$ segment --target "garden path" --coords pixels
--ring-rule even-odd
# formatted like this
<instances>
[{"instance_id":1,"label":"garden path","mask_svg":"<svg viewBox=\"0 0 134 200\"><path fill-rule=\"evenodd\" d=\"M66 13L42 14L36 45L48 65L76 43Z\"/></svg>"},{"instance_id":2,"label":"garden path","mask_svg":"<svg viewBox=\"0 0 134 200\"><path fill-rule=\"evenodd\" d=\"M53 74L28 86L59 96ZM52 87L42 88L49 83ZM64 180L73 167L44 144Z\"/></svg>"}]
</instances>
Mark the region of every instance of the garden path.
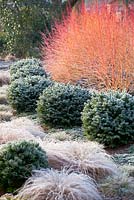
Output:
<instances>
[{"instance_id":1,"label":"garden path","mask_svg":"<svg viewBox=\"0 0 134 200\"><path fill-rule=\"evenodd\" d=\"M0 70L1 70L5 69L3 70L9 69L9 67L12 63L12 61L6 61L0 60Z\"/></svg>"}]
</instances>

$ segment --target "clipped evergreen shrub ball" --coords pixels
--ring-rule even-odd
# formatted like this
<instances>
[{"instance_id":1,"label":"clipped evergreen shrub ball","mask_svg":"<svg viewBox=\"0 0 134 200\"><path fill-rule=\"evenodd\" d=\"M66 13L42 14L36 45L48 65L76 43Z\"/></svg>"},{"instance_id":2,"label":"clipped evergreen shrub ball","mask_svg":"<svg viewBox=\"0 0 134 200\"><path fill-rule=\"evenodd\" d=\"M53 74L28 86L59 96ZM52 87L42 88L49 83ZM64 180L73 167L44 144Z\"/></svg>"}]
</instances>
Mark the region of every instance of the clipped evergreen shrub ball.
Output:
<instances>
[{"instance_id":1,"label":"clipped evergreen shrub ball","mask_svg":"<svg viewBox=\"0 0 134 200\"><path fill-rule=\"evenodd\" d=\"M29 58L27 59L22 59L13 63L10 67L10 71L11 75L15 73L19 70L25 66L30 65L28 66L33 65L31 66L36 65L40 65L38 66L42 67L40 60L35 58Z\"/></svg>"},{"instance_id":2,"label":"clipped evergreen shrub ball","mask_svg":"<svg viewBox=\"0 0 134 200\"><path fill-rule=\"evenodd\" d=\"M0 155L0 189L6 192L10 192L13 191L21 186L25 181L27 179L31 176L33 170L44 168L48 168L48 162L47 158L46 153L44 150L43 151L39 145L39 144L32 142L23 141L15 143L10 143L5 146L1 148Z\"/></svg>"},{"instance_id":3,"label":"clipped evergreen shrub ball","mask_svg":"<svg viewBox=\"0 0 134 200\"><path fill-rule=\"evenodd\" d=\"M48 79L47 79L43 76L26 76L28 77L18 79L12 82L8 90L8 99L9 103L18 113L25 112L34 112L37 105L37 101L40 95L45 88L52 84L52 82Z\"/></svg>"},{"instance_id":4,"label":"clipped evergreen shrub ball","mask_svg":"<svg viewBox=\"0 0 134 200\"><path fill-rule=\"evenodd\" d=\"M10 68L11 80L12 81L13 81L19 78L24 78L24 77L37 75L44 76L47 78L47 75L44 69L43 68L41 63L40 60L33 58L29 59L23 59L12 64Z\"/></svg>"},{"instance_id":5,"label":"clipped evergreen shrub ball","mask_svg":"<svg viewBox=\"0 0 134 200\"><path fill-rule=\"evenodd\" d=\"M134 141L134 97L128 93L115 91L116 92L113 91L106 93L99 93L93 96L92 97L90 101L88 101L84 108L82 115L83 126L84 128L85 133L90 139L95 140L106 145L107 146L114 147L122 144L126 144L130 142Z\"/></svg>"},{"instance_id":6,"label":"clipped evergreen shrub ball","mask_svg":"<svg viewBox=\"0 0 134 200\"><path fill-rule=\"evenodd\" d=\"M88 99L89 99L91 94L88 90L78 87L67 84L69 85L67 85L55 83L52 87L49 87L44 90L42 95L40 97L38 103L37 110L38 116L42 124L44 124L51 127L68 127L77 126L81 125L81 113L83 109L85 101L86 103Z\"/></svg>"}]
</instances>

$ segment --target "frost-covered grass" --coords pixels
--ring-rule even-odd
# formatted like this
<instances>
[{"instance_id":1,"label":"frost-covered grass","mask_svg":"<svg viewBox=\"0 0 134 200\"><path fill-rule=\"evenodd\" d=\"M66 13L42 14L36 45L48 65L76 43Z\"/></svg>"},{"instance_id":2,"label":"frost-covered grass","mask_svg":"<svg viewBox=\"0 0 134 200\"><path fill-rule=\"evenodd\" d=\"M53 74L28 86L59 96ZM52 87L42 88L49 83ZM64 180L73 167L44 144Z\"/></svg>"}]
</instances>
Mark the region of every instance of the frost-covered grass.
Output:
<instances>
[{"instance_id":1,"label":"frost-covered grass","mask_svg":"<svg viewBox=\"0 0 134 200\"><path fill-rule=\"evenodd\" d=\"M2 196L1 195L0 200L15 200L14 196L11 194L6 194ZM15 199L18 200L20 199Z\"/></svg>"},{"instance_id":2,"label":"frost-covered grass","mask_svg":"<svg viewBox=\"0 0 134 200\"><path fill-rule=\"evenodd\" d=\"M110 174L116 173L117 171L116 165L114 163L111 157L107 154L103 148L103 146L98 144L99 143L92 142L88 142L66 141L64 142L56 142L58 143L52 142L44 142L41 144L44 149L47 153L50 166L54 168L59 170L66 166L68 168L72 167L70 168L74 171L80 171L91 176L96 179L103 177Z\"/></svg>"},{"instance_id":3,"label":"frost-covered grass","mask_svg":"<svg viewBox=\"0 0 134 200\"><path fill-rule=\"evenodd\" d=\"M110 197L113 199L118 199L119 196L121 198L119 199L128 200L133 200L134 198L134 177L130 177L126 170L121 170L120 173L119 173L112 177L108 177L107 179L103 180L103 181L99 186L101 191L105 196Z\"/></svg>"},{"instance_id":4,"label":"frost-covered grass","mask_svg":"<svg viewBox=\"0 0 134 200\"><path fill-rule=\"evenodd\" d=\"M45 138L45 140L53 142L66 141L81 140L85 140L84 135L83 137L83 132L82 128L76 127L72 129L52 129L47 131L48 133Z\"/></svg>"},{"instance_id":5,"label":"frost-covered grass","mask_svg":"<svg viewBox=\"0 0 134 200\"><path fill-rule=\"evenodd\" d=\"M123 165L122 167L122 171L123 169L126 173L127 172L128 175L134 177L134 165L132 165L126 164L128 165ZM133 158L134 160L134 155Z\"/></svg>"},{"instance_id":6,"label":"frost-covered grass","mask_svg":"<svg viewBox=\"0 0 134 200\"><path fill-rule=\"evenodd\" d=\"M8 107L7 94L7 90L8 86L7 85L3 85L5 86L0 87L0 122L6 121L10 121L13 115L12 110L10 107L9 105Z\"/></svg>"},{"instance_id":7,"label":"frost-covered grass","mask_svg":"<svg viewBox=\"0 0 134 200\"><path fill-rule=\"evenodd\" d=\"M116 162L117 163L121 165L130 164L128 165L133 165L134 167L134 153L126 153L122 154L118 154L114 155L114 158Z\"/></svg>"},{"instance_id":8,"label":"frost-covered grass","mask_svg":"<svg viewBox=\"0 0 134 200\"><path fill-rule=\"evenodd\" d=\"M9 71L0 71L0 86L6 85L10 83L10 75Z\"/></svg>"},{"instance_id":9,"label":"frost-covered grass","mask_svg":"<svg viewBox=\"0 0 134 200\"><path fill-rule=\"evenodd\" d=\"M11 110L11 107L7 105L3 104L0 104L0 112L3 111L7 111Z\"/></svg>"},{"instance_id":10,"label":"frost-covered grass","mask_svg":"<svg viewBox=\"0 0 134 200\"><path fill-rule=\"evenodd\" d=\"M7 92L8 86L6 85L2 85L4 86L0 87L0 94L5 94Z\"/></svg>"},{"instance_id":11,"label":"frost-covered grass","mask_svg":"<svg viewBox=\"0 0 134 200\"><path fill-rule=\"evenodd\" d=\"M8 104L6 94L1 94L0 92L0 104Z\"/></svg>"},{"instance_id":12,"label":"frost-covered grass","mask_svg":"<svg viewBox=\"0 0 134 200\"><path fill-rule=\"evenodd\" d=\"M6 122L10 121L13 115L11 111L0 111L0 122L6 121Z\"/></svg>"},{"instance_id":13,"label":"frost-covered grass","mask_svg":"<svg viewBox=\"0 0 134 200\"><path fill-rule=\"evenodd\" d=\"M8 104L7 99L7 90L8 86L7 85L3 85L5 86L0 87L0 104Z\"/></svg>"},{"instance_id":14,"label":"frost-covered grass","mask_svg":"<svg viewBox=\"0 0 134 200\"><path fill-rule=\"evenodd\" d=\"M0 123L0 144L3 144L11 141L15 141L23 139L28 140L37 140L37 137L44 134L41 128L31 120L27 118L23 117L15 119L14 119L10 122L6 122Z\"/></svg>"},{"instance_id":15,"label":"frost-covered grass","mask_svg":"<svg viewBox=\"0 0 134 200\"><path fill-rule=\"evenodd\" d=\"M59 172L51 169L52 170L42 171L36 171L36 173L26 182L24 186L20 191L18 195L19 199L34 200L101 200L101 198L94 182L91 178L82 174L73 173L69 173L69 171L65 171L63 170Z\"/></svg>"}]
</instances>

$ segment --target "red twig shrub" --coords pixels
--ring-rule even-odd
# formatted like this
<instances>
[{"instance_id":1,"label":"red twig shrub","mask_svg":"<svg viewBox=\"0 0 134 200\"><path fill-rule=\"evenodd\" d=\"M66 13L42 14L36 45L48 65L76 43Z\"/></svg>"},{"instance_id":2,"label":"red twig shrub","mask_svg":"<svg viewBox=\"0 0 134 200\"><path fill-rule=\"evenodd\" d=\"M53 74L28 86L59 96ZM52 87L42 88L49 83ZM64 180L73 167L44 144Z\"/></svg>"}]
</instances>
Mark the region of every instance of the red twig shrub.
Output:
<instances>
[{"instance_id":1,"label":"red twig shrub","mask_svg":"<svg viewBox=\"0 0 134 200\"><path fill-rule=\"evenodd\" d=\"M95 84L97 88L114 89L118 89L122 90L124 89L129 90L133 83L134 77L134 16L132 13L128 15L126 14L122 15L113 8L109 11L106 6L102 6L104 7L99 9L95 8L91 8L88 12L83 8L80 13L76 12L72 12L66 20L65 18L61 24L57 24L54 30L52 35L47 38L43 35L44 43L44 47L42 48L43 56L47 70L51 73L53 79L57 81L64 82L69 82L76 83L80 80L84 78L89 85Z\"/></svg>"}]
</instances>

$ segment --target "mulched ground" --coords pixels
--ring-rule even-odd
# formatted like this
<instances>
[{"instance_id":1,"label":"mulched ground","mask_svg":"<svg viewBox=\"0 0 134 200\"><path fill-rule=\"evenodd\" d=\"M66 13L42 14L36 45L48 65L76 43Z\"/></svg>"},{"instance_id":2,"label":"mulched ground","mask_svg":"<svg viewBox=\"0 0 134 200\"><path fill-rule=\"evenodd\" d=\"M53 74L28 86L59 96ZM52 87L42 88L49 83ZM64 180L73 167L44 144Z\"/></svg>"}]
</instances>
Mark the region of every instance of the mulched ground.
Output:
<instances>
[{"instance_id":1,"label":"mulched ground","mask_svg":"<svg viewBox=\"0 0 134 200\"><path fill-rule=\"evenodd\" d=\"M134 146L134 142L126 145L121 145L120 147L112 149L113 148L105 148L105 149L110 155L119 154L125 154L129 153L129 149L133 144Z\"/></svg>"}]
</instances>

